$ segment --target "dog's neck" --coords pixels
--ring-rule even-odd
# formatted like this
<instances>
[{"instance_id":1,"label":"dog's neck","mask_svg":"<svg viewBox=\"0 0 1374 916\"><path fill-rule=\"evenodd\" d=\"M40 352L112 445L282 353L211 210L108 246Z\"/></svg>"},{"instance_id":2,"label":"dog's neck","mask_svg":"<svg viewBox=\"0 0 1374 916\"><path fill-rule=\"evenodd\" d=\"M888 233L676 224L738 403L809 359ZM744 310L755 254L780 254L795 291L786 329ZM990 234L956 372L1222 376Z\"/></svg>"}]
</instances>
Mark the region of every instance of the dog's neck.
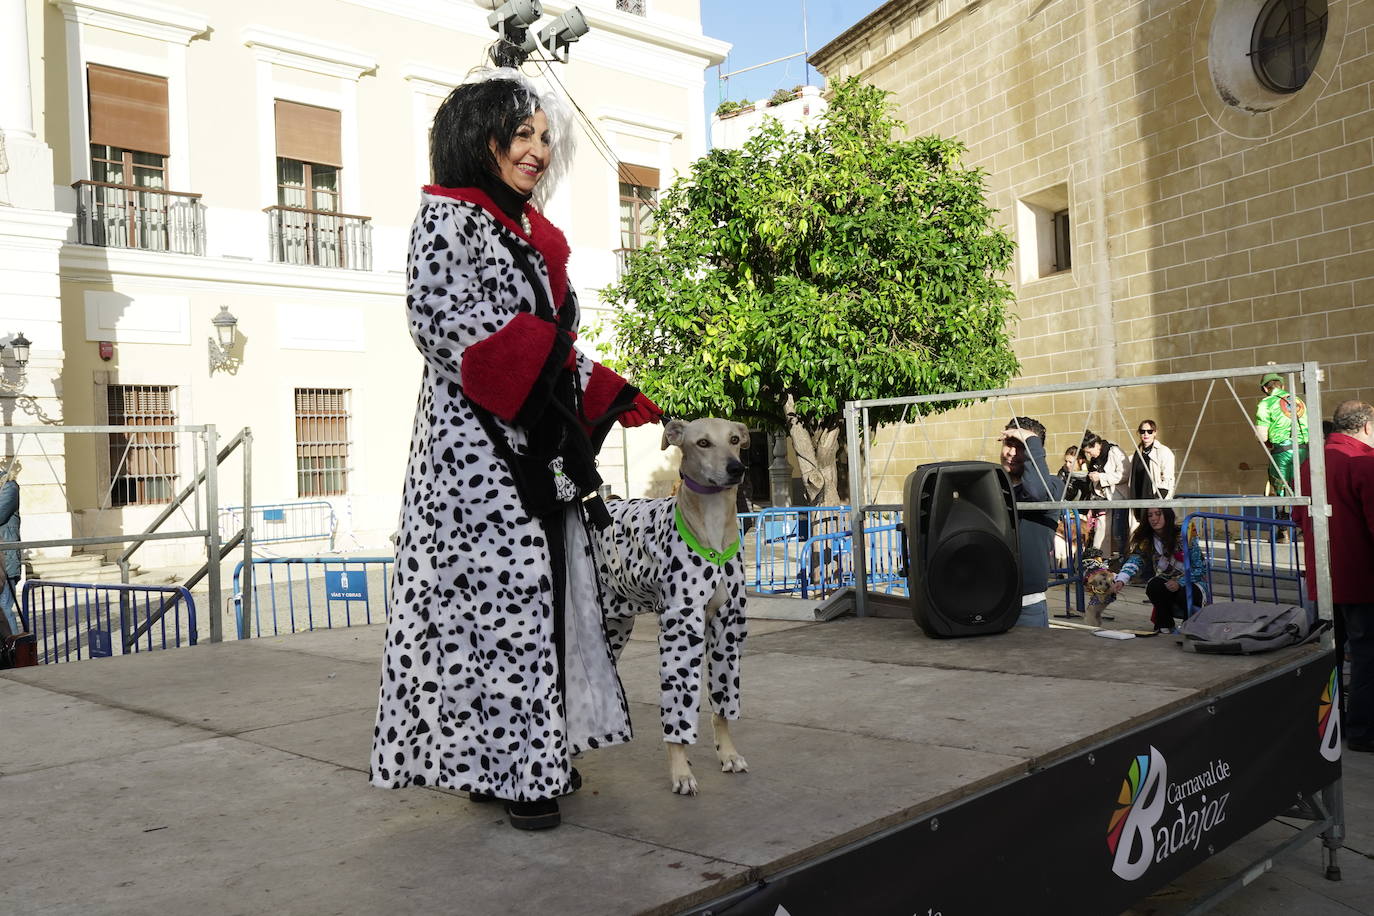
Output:
<instances>
[{"instance_id":1,"label":"dog's neck","mask_svg":"<svg viewBox=\"0 0 1374 916\"><path fill-rule=\"evenodd\" d=\"M702 546L713 551L723 551L735 543L738 537L738 526L735 502L736 486L704 487L685 477L676 497L676 503L685 524ZM700 487L711 492L701 492L693 487Z\"/></svg>"}]
</instances>

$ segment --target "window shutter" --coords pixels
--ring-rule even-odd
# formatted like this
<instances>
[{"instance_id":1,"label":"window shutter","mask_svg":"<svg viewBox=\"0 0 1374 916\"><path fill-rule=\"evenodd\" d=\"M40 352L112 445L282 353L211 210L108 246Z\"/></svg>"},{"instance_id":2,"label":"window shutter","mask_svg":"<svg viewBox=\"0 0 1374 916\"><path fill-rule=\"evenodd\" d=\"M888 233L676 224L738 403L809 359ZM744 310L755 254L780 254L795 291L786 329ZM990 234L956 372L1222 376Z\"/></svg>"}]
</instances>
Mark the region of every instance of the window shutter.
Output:
<instances>
[{"instance_id":1,"label":"window shutter","mask_svg":"<svg viewBox=\"0 0 1374 916\"><path fill-rule=\"evenodd\" d=\"M168 91L166 78L88 63L88 86L90 143L116 147L165 156L170 156L168 117Z\"/></svg>"},{"instance_id":2,"label":"window shutter","mask_svg":"<svg viewBox=\"0 0 1374 916\"><path fill-rule=\"evenodd\" d=\"M318 164L342 167L340 111L277 99L275 105L276 152L278 157Z\"/></svg>"},{"instance_id":3,"label":"window shutter","mask_svg":"<svg viewBox=\"0 0 1374 916\"><path fill-rule=\"evenodd\" d=\"M657 189L661 186L659 169L620 163L620 180L633 185Z\"/></svg>"}]
</instances>

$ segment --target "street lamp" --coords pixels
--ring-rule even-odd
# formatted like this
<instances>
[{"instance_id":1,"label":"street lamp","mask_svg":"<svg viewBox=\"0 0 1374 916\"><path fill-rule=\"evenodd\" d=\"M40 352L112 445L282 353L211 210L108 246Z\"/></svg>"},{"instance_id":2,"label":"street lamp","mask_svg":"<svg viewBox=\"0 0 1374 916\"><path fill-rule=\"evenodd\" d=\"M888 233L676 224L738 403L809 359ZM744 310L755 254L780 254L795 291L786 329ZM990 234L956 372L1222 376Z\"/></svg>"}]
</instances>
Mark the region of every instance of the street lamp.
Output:
<instances>
[{"instance_id":1,"label":"street lamp","mask_svg":"<svg viewBox=\"0 0 1374 916\"><path fill-rule=\"evenodd\" d=\"M212 374L217 370L224 370L234 374L239 365L239 360L229 354L236 342L238 321L228 310L228 306L221 305L219 313L211 319L215 332L215 337L209 338L209 367Z\"/></svg>"},{"instance_id":2,"label":"street lamp","mask_svg":"<svg viewBox=\"0 0 1374 916\"><path fill-rule=\"evenodd\" d=\"M22 371L29 360L31 342L21 332L11 339L10 346L13 351L13 358Z\"/></svg>"},{"instance_id":3,"label":"street lamp","mask_svg":"<svg viewBox=\"0 0 1374 916\"><path fill-rule=\"evenodd\" d=\"M19 371L18 381L12 383L0 378L0 393L13 396L22 395L27 384L26 371L26 366L30 356L31 342L21 332L11 338L8 346L12 352L12 358ZM4 350L4 345L0 345L0 351Z\"/></svg>"}]
</instances>

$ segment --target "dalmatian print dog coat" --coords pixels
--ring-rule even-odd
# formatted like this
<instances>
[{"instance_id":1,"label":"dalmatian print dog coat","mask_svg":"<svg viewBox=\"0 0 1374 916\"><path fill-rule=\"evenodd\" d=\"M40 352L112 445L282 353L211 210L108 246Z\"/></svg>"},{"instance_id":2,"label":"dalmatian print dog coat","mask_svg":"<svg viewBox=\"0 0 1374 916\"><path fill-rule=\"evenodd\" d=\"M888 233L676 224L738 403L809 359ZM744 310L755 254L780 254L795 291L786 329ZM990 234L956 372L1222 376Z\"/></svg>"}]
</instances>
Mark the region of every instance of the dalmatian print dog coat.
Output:
<instances>
[{"instance_id":1,"label":"dalmatian print dog coat","mask_svg":"<svg viewBox=\"0 0 1374 916\"><path fill-rule=\"evenodd\" d=\"M614 523L596 537L596 551L611 646L617 661L631 634L636 614L656 612L660 625L659 650L661 698L660 713L665 742L691 744L696 743L702 678L706 676L713 712L730 721L740 718L740 660L747 629L743 562L738 554L720 565L694 551L679 534L674 515L676 498L616 500L606 504ZM721 583L725 588L725 600L708 621L705 608Z\"/></svg>"}]
</instances>

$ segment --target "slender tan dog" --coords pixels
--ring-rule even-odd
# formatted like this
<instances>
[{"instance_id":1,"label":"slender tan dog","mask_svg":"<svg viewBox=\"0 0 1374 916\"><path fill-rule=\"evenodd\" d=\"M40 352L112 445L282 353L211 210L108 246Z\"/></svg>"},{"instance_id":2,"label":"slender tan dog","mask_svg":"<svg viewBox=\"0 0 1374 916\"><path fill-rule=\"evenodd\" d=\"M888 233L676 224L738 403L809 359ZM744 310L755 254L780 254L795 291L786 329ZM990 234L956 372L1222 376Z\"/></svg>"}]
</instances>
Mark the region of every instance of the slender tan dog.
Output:
<instances>
[{"instance_id":1,"label":"slender tan dog","mask_svg":"<svg viewBox=\"0 0 1374 916\"><path fill-rule=\"evenodd\" d=\"M661 448L679 447L681 483L674 498L611 501L607 506L614 522L596 538L608 634L617 662L631 632L636 614L654 612L659 618L660 711L672 789L676 794L696 795L699 788L688 761L687 745L695 743L703 678L711 701L716 753L723 772L745 772L748 766L732 741L728 722L740 716L740 656L746 633L744 576L736 516L736 490L746 470L740 454L750 440L744 424L712 417L687 422L675 419L666 424Z\"/></svg>"}]
</instances>

